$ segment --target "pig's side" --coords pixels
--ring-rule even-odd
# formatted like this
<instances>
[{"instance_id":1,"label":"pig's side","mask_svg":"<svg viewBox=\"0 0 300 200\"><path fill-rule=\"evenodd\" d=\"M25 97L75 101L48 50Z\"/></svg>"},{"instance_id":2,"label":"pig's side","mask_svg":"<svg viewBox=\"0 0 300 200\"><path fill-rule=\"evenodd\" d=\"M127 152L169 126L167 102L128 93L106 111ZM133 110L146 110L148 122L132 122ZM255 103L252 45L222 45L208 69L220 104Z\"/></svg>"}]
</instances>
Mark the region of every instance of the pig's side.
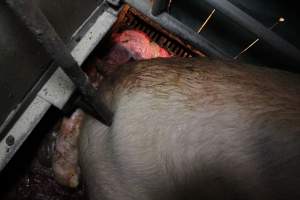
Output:
<instances>
[{"instance_id":1,"label":"pig's side","mask_svg":"<svg viewBox=\"0 0 300 200\"><path fill-rule=\"evenodd\" d=\"M107 103L114 112L113 125L109 128L90 117L86 118L80 138L80 162L83 175L91 199L123 200L192 199L300 199L300 76L294 74L252 66L216 61L192 59L159 59L139 62L124 66L117 71L101 85L100 90L104 95Z\"/></svg>"}]
</instances>

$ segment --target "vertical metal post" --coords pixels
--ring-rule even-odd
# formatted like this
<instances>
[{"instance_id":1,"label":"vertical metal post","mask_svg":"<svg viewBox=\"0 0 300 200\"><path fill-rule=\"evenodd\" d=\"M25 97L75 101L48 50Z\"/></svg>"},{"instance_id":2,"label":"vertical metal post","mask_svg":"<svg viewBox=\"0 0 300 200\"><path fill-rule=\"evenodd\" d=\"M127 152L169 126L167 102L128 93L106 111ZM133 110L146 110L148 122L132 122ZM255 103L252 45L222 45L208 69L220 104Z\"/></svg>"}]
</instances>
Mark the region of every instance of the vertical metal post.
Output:
<instances>
[{"instance_id":1,"label":"vertical metal post","mask_svg":"<svg viewBox=\"0 0 300 200\"><path fill-rule=\"evenodd\" d=\"M47 19L39 8L34 4L32 0L6 0L6 2L11 9L15 14L25 25L31 32L37 40L45 49L54 60L64 71L70 78L77 87L82 94L95 111L103 120L109 126L112 122L112 113L105 105L102 101L101 97L94 87L90 83L88 78L74 59L65 45L54 29L50 24Z\"/></svg>"}]
</instances>

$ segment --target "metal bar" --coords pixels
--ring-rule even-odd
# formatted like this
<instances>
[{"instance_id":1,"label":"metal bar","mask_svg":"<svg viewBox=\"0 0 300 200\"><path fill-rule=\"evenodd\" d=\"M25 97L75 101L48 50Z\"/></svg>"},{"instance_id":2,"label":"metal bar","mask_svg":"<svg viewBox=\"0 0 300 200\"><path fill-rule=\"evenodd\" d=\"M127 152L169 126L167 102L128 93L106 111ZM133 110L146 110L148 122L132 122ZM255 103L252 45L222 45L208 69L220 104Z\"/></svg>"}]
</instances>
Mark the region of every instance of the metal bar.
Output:
<instances>
[{"instance_id":1,"label":"metal bar","mask_svg":"<svg viewBox=\"0 0 300 200\"><path fill-rule=\"evenodd\" d=\"M178 36L184 41L188 42L190 44L195 48L205 52L206 55L212 57L223 59L231 59L231 56L227 55L224 51L219 48L205 38L176 19L167 13L162 13L161 15L157 16L153 16L151 13L151 5L147 3L149 1L133 0L125 0L125 2L129 4L140 12L142 13L154 22L158 24L163 28L168 31Z\"/></svg>"},{"instance_id":2,"label":"metal bar","mask_svg":"<svg viewBox=\"0 0 300 200\"><path fill-rule=\"evenodd\" d=\"M36 96L32 102L31 102L27 108L22 114L19 119L13 126L10 130L8 135L1 141L0 142L0 172L6 165L30 134L33 129L38 123L43 115L44 115L51 105L50 103L44 100L38 96ZM10 143L7 142L9 138L13 139L13 143L8 144Z\"/></svg>"},{"instance_id":3,"label":"metal bar","mask_svg":"<svg viewBox=\"0 0 300 200\"><path fill-rule=\"evenodd\" d=\"M160 17L152 18L152 20L153 20L160 24L162 27L178 36L185 41L186 41L194 47L205 52L207 56L214 57L224 59L226 59L231 58L225 52L208 40L202 36L200 35L195 31L189 28L168 14L164 13L159 16Z\"/></svg>"},{"instance_id":4,"label":"metal bar","mask_svg":"<svg viewBox=\"0 0 300 200\"><path fill-rule=\"evenodd\" d=\"M57 70L57 66L56 66L52 63L48 63L49 67L47 68L46 72L42 74L42 75L33 87L28 91L26 95L23 99L18 105L18 107L14 109L13 114L8 117L4 122L4 123L0 125L0 141L4 138L16 122L31 103L36 96L37 92L38 93L45 83L53 73ZM1 160L0 158L0 162L1 164Z\"/></svg>"},{"instance_id":5,"label":"metal bar","mask_svg":"<svg viewBox=\"0 0 300 200\"><path fill-rule=\"evenodd\" d=\"M238 24L254 34L259 38L267 43L272 47L286 56L300 64L300 51L296 47L273 32L263 25L258 21L228 1L226 0L206 0L210 5L217 9L217 10L230 18Z\"/></svg>"},{"instance_id":6,"label":"metal bar","mask_svg":"<svg viewBox=\"0 0 300 200\"><path fill-rule=\"evenodd\" d=\"M169 0L153 0L153 3L151 13L155 16L159 15L160 14L165 11L167 11L169 4Z\"/></svg>"},{"instance_id":7,"label":"metal bar","mask_svg":"<svg viewBox=\"0 0 300 200\"><path fill-rule=\"evenodd\" d=\"M253 42L249 43L251 44L249 45L235 56L235 57L232 58L235 59L235 60L239 58L240 56L241 55L247 51L259 41L259 38L256 38Z\"/></svg>"},{"instance_id":8,"label":"metal bar","mask_svg":"<svg viewBox=\"0 0 300 200\"><path fill-rule=\"evenodd\" d=\"M259 38L257 38L252 42L245 48L234 57L233 59L238 59L240 56L241 55L247 51L259 41ZM271 30L279 24L279 23L284 22L284 18L282 17L280 17L269 29Z\"/></svg>"},{"instance_id":9,"label":"metal bar","mask_svg":"<svg viewBox=\"0 0 300 200\"><path fill-rule=\"evenodd\" d=\"M95 111L103 120L107 125L110 125L112 121L112 113L105 105L102 101L101 97L94 87L92 86L88 80L88 78L71 55L64 43L55 31L41 11L31 0L6 0L6 2L12 10L20 19L31 32L48 53L70 78L78 88L85 98L91 105Z\"/></svg>"},{"instance_id":10,"label":"metal bar","mask_svg":"<svg viewBox=\"0 0 300 200\"><path fill-rule=\"evenodd\" d=\"M209 15L199 29L198 29L197 33L200 33L207 24L213 15L215 11L215 9L213 9Z\"/></svg>"}]
</instances>

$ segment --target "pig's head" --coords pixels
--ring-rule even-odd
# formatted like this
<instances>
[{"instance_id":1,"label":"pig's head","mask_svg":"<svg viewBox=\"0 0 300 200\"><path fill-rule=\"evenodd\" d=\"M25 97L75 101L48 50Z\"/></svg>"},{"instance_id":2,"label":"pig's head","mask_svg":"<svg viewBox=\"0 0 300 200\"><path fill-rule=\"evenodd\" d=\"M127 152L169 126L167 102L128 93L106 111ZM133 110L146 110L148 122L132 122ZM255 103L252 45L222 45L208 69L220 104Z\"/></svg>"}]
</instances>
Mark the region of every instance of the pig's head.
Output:
<instances>
[{"instance_id":1,"label":"pig's head","mask_svg":"<svg viewBox=\"0 0 300 200\"><path fill-rule=\"evenodd\" d=\"M144 33L138 30L125 30L124 32L118 33L113 34L111 38L111 46L105 55L101 58L95 58L88 62L87 70L86 70L89 78L94 87L98 88L103 78L111 76L112 73L117 70L125 64L134 61L143 60L161 57L166 58L174 56L166 50L155 43Z\"/></svg>"}]
</instances>

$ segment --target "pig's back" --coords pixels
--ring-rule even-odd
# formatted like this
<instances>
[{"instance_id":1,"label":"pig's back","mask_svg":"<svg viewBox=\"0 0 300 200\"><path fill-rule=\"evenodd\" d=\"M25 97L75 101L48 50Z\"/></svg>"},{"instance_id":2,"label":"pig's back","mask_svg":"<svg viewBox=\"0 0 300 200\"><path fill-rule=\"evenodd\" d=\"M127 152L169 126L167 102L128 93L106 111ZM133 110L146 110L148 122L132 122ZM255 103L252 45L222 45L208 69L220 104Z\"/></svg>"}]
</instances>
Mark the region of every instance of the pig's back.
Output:
<instances>
[{"instance_id":1,"label":"pig's back","mask_svg":"<svg viewBox=\"0 0 300 200\"><path fill-rule=\"evenodd\" d=\"M171 60L155 60L142 62L122 69L102 86L113 90L112 104L115 115L113 124L109 131L111 159L117 168L118 177L122 177L122 181L128 182L126 189L136 194L141 194L151 199L165 199L169 197L173 199L205 198L214 199L283 199L300 197L298 190L300 183L300 173L298 169L300 165L300 111L299 76L284 72L251 66L195 59L188 60L175 59ZM96 161L96 165L101 165L100 161Z\"/></svg>"}]
</instances>

